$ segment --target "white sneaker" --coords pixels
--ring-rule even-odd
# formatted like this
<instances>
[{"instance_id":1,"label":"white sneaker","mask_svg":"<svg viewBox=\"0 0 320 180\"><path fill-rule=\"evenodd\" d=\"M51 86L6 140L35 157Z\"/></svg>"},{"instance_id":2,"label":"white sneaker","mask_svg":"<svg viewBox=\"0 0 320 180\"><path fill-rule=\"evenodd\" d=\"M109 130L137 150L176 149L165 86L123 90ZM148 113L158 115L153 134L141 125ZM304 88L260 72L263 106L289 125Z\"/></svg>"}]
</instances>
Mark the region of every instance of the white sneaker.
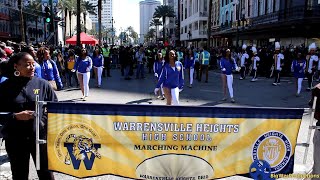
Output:
<instances>
[{"instance_id":1,"label":"white sneaker","mask_svg":"<svg viewBox=\"0 0 320 180\"><path fill-rule=\"evenodd\" d=\"M250 81L253 82L257 81L258 80L254 78Z\"/></svg>"},{"instance_id":2,"label":"white sneaker","mask_svg":"<svg viewBox=\"0 0 320 180\"><path fill-rule=\"evenodd\" d=\"M231 102L234 103L235 103L235 99L233 98L231 98Z\"/></svg>"},{"instance_id":3,"label":"white sneaker","mask_svg":"<svg viewBox=\"0 0 320 180\"><path fill-rule=\"evenodd\" d=\"M273 83L272 85L277 86L277 83Z\"/></svg>"},{"instance_id":4,"label":"white sneaker","mask_svg":"<svg viewBox=\"0 0 320 180\"><path fill-rule=\"evenodd\" d=\"M240 76L239 80L243 80L242 76L241 78Z\"/></svg>"}]
</instances>

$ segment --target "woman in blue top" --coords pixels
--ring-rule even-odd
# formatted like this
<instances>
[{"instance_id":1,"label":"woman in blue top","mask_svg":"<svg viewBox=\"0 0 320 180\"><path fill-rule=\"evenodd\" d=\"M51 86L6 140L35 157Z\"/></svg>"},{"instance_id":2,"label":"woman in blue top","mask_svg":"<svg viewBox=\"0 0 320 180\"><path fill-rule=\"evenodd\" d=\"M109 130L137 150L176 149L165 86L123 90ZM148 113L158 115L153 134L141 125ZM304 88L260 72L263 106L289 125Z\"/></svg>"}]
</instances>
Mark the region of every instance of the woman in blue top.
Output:
<instances>
[{"instance_id":1,"label":"woman in blue top","mask_svg":"<svg viewBox=\"0 0 320 180\"><path fill-rule=\"evenodd\" d=\"M165 60L161 53L158 53L157 61L155 61L153 66L154 74L154 75L156 79L156 83L158 83L159 79L159 77L165 64ZM165 99L163 88L163 84L160 85L161 90L162 91L157 94L156 94L158 99L161 98L162 101L163 100ZM160 94L161 93L162 95L162 99L160 95Z\"/></svg>"},{"instance_id":2,"label":"woman in blue top","mask_svg":"<svg viewBox=\"0 0 320 180\"><path fill-rule=\"evenodd\" d=\"M40 47L37 53L38 60L42 70L41 73L42 78L48 81L54 90L60 90L64 87L63 86L56 63L51 59L50 55L50 51L49 49L45 47Z\"/></svg>"},{"instance_id":3,"label":"woman in blue top","mask_svg":"<svg viewBox=\"0 0 320 180\"><path fill-rule=\"evenodd\" d=\"M192 50L190 49L185 57L185 63L184 61L186 71L188 72L189 82L189 87L192 88L194 73L194 67L195 63L194 54Z\"/></svg>"},{"instance_id":4,"label":"woman in blue top","mask_svg":"<svg viewBox=\"0 0 320 180\"><path fill-rule=\"evenodd\" d=\"M222 82L223 88L224 98L222 99L223 101L227 100L226 95L227 94L226 87L228 86L229 94L230 94L231 102L233 103L235 102L233 94L233 78L232 71L235 70L239 71L240 70L237 65L234 59L231 59L231 56L230 49L227 49L224 53L222 58L221 59L220 63L221 73ZM226 85L227 83L227 86Z\"/></svg>"},{"instance_id":5,"label":"woman in blue top","mask_svg":"<svg viewBox=\"0 0 320 180\"><path fill-rule=\"evenodd\" d=\"M96 48L93 53L93 57L92 59L93 63L94 71L96 81L96 85L99 89L101 86L101 78L104 65L104 60L103 56L100 51L99 48Z\"/></svg>"},{"instance_id":6,"label":"woman in blue top","mask_svg":"<svg viewBox=\"0 0 320 180\"><path fill-rule=\"evenodd\" d=\"M83 96L81 99L83 99L84 102L89 95L89 88L90 72L92 68L92 60L88 55L88 53L86 49L82 47L81 52L75 63L74 67L73 72L77 71L78 76L78 80L80 84L81 91Z\"/></svg>"},{"instance_id":7,"label":"woman in blue top","mask_svg":"<svg viewBox=\"0 0 320 180\"><path fill-rule=\"evenodd\" d=\"M302 82L305 76L304 72L306 67L306 60L301 57L303 57L301 53L302 52L298 52L295 61L294 59L291 66L291 70L294 74L295 79L296 77L296 87L297 91L296 95L297 97L301 95L300 94L302 86Z\"/></svg>"},{"instance_id":8,"label":"woman in blue top","mask_svg":"<svg viewBox=\"0 0 320 180\"><path fill-rule=\"evenodd\" d=\"M181 62L180 61L176 61L176 52L172 49L169 53L169 63L165 64L160 75L160 77L155 89L155 94L157 94L162 83L163 85L164 93L167 100L167 105L179 105L179 94L183 89L184 83L183 66Z\"/></svg>"}]
</instances>

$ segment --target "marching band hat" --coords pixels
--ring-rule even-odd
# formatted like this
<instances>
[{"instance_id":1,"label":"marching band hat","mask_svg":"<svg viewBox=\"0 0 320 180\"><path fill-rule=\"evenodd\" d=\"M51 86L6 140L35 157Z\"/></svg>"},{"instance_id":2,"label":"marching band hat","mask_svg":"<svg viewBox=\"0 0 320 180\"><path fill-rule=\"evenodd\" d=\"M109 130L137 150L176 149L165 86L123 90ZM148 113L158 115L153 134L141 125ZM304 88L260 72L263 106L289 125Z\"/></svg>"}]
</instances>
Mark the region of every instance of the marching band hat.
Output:
<instances>
[{"instance_id":1,"label":"marching band hat","mask_svg":"<svg viewBox=\"0 0 320 180\"><path fill-rule=\"evenodd\" d=\"M280 43L279 42L275 42L275 50L280 50Z\"/></svg>"}]
</instances>

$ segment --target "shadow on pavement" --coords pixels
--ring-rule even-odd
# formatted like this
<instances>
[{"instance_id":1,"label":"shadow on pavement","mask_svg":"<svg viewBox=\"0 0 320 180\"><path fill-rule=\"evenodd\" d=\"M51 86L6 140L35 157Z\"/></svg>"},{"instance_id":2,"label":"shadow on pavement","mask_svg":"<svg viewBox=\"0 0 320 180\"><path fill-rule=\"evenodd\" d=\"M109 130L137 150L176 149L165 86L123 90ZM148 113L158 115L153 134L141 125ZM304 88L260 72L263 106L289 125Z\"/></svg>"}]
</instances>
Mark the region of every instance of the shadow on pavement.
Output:
<instances>
[{"instance_id":1,"label":"shadow on pavement","mask_svg":"<svg viewBox=\"0 0 320 180\"><path fill-rule=\"evenodd\" d=\"M128 102L125 104L138 104L145 103L152 104L152 99L151 98L148 98L139 100Z\"/></svg>"}]
</instances>

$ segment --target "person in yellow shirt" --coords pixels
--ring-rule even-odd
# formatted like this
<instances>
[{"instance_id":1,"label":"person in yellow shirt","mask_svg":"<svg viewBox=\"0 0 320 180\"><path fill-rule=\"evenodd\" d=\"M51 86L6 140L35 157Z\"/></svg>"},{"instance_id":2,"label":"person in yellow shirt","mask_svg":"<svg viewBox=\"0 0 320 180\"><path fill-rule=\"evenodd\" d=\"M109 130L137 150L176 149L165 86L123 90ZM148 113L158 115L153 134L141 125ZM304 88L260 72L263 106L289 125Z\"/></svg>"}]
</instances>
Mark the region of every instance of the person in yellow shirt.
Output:
<instances>
[{"instance_id":1,"label":"person in yellow shirt","mask_svg":"<svg viewBox=\"0 0 320 180\"><path fill-rule=\"evenodd\" d=\"M73 50L69 50L68 55L66 66L68 67L66 67L67 83L68 87L73 87L72 79L74 79L74 83L75 83L77 87L79 87L79 83L77 77L76 72L72 72L72 70L74 67L75 62L76 60L76 56Z\"/></svg>"}]
</instances>

